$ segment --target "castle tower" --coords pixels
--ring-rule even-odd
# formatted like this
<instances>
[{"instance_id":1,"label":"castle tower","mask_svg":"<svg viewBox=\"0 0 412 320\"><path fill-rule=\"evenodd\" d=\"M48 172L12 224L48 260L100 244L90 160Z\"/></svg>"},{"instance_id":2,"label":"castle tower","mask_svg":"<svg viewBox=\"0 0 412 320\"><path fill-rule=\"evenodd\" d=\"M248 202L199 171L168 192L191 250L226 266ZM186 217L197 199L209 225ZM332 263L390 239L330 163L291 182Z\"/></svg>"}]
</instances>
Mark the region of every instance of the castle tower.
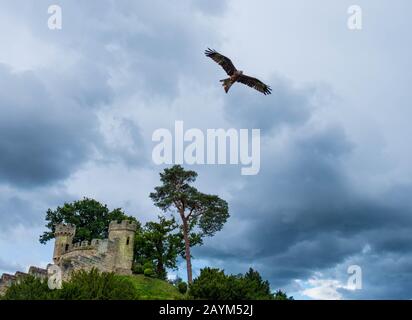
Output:
<instances>
[{"instance_id":1,"label":"castle tower","mask_svg":"<svg viewBox=\"0 0 412 320\"><path fill-rule=\"evenodd\" d=\"M119 273L127 274L131 274L131 271L133 259L133 248L135 232L137 228L137 225L134 221L124 220L119 223L116 221L112 221L109 226L109 239L115 243L115 250L113 260L113 271Z\"/></svg>"},{"instance_id":2,"label":"castle tower","mask_svg":"<svg viewBox=\"0 0 412 320\"><path fill-rule=\"evenodd\" d=\"M55 228L55 243L53 257L53 261L57 264L59 261L61 256L71 248L72 244L73 238L75 234L76 227L74 225L70 224L58 224Z\"/></svg>"}]
</instances>

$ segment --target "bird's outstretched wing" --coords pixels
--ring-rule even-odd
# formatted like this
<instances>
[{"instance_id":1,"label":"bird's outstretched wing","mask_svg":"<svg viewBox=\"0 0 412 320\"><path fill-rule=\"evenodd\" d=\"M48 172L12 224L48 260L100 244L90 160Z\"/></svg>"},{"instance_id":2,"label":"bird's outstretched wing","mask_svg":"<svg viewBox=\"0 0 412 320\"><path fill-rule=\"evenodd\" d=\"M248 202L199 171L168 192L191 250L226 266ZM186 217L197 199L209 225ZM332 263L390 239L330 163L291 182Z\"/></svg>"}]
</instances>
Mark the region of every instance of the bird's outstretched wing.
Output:
<instances>
[{"instance_id":1,"label":"bird's outstretched wing","mask_svg":"<svg viewBox=\"0 0 412 320\"><path fill-rule=\"evenodd\" d=\"M245 75L241 75L238 79L237 81L242 83L261 92L266 95L271 94L271 90L272 90L270 87L259 80L255 78Z\"/></svg>"},{"instance_id":2,"label":"bird's outstretched wing","mask_svg":"<svg viewBox=\"0 0 412 320\"><path fill-rule=\"evenodd\" d=\"M222 55L216 51L209 48L205 51L205 55L210 58L212 59L222 67L229 76L233 75L233 74L236 70L236 69L231 60L228 58Z\"/></svg>"}]
</instances>

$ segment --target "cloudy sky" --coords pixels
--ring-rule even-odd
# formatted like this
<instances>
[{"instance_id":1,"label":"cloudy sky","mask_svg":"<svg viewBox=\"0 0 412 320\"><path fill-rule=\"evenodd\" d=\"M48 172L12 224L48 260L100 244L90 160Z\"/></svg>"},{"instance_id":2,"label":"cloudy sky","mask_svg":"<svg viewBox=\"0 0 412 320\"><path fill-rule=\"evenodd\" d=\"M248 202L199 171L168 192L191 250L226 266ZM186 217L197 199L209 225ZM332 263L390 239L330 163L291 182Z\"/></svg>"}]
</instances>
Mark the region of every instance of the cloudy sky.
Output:
<instances>
[{"instance_id":1,"label":"cloudy sky","mask_svg":"<svg viewBox=\"0 0 412 320\"><path fill-rule=\"evenodd\" d=\"M410 37L412 5L410 0L343 0L327 1L321 0L141 1L124 0L46 1L0 1L0 273L26 269L30 265L44 266L51 261L53 244L41 245L37 239L44 230L45 210L84 197L92 197L113 208L120 207L143 222L155 218L158 212L147 196L159 182L158 174L164 167L152 162L152 132L159 128L173 129L176 120L183 120L185 128L261 129L261 169L257 176L241 176L240 165L200 165L188 167L200 173L196 185L201 191L217 194L229 202L231 216L222 231L194 251L195 276L204 265L223 268L230 273L245 272L251 266L259 270L275 289L282 288L299 299L412 299L412 154L410 145L412 109ZM273 95L265 96L242 85L235 85L227 96L217 80L224 78L224 72L202 53L208 46L230 56L240 69L272 85ZM363 9L363 29L355 31L347 29L348 8L355 3ZM62 7L62 30L48 29L48 7L53 4ZM353 264L362 269L362 289L354 290L348 286L348 268ZM180 276L186 276L182 265Z\"/></svg>"}]
</instances>

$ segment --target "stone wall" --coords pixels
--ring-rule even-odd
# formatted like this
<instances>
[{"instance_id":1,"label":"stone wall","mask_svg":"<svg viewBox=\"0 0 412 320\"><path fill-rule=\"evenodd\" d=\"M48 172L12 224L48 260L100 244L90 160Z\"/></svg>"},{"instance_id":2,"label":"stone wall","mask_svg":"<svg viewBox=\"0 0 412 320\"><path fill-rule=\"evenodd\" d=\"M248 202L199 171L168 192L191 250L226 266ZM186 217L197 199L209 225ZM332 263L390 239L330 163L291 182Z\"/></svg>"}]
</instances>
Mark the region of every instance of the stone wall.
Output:
<instances>
[{"instance_id":1,"label":"stone wall","mask_svg":"<svg viewBox=\"0 0 412 320\"><path fill-rule=\"evenodd\" d=\"M0 277L0 295L4 295L7 290L11 285L17 281L18 281L26 276L31 275L37 277L41 279L47 279L47 270L45 269L40 268L32 266L29 269L28 273L26 273L18 271L13 275L5 273Z\"/></svg>"}]
</instances>

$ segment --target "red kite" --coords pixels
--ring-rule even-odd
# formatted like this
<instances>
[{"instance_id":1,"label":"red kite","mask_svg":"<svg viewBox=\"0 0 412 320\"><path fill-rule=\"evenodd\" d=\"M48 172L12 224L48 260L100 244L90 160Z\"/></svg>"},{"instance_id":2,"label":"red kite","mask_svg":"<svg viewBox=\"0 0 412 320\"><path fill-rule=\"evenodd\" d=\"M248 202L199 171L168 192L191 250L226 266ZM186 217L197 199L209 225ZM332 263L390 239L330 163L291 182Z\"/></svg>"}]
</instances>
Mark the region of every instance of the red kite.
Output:
<instances>
[{"instance_id":1,"label":"red kite","mask_svg":"<svg viewBox=\"0 0 412 320\"><path fill-rule=\"evenodd\" d=\"M271 93L271 88L267 85L257 79L243 74L243 71L237 70L230 59L222 55L216 51L209 48L205 52L206 56L212 59L221 66L230 77L226 79L220 80L225 91L227 93L232 85L236 82L239 82L244 84L261 92L266 95Z\"/></svg>"}]
</instances>

